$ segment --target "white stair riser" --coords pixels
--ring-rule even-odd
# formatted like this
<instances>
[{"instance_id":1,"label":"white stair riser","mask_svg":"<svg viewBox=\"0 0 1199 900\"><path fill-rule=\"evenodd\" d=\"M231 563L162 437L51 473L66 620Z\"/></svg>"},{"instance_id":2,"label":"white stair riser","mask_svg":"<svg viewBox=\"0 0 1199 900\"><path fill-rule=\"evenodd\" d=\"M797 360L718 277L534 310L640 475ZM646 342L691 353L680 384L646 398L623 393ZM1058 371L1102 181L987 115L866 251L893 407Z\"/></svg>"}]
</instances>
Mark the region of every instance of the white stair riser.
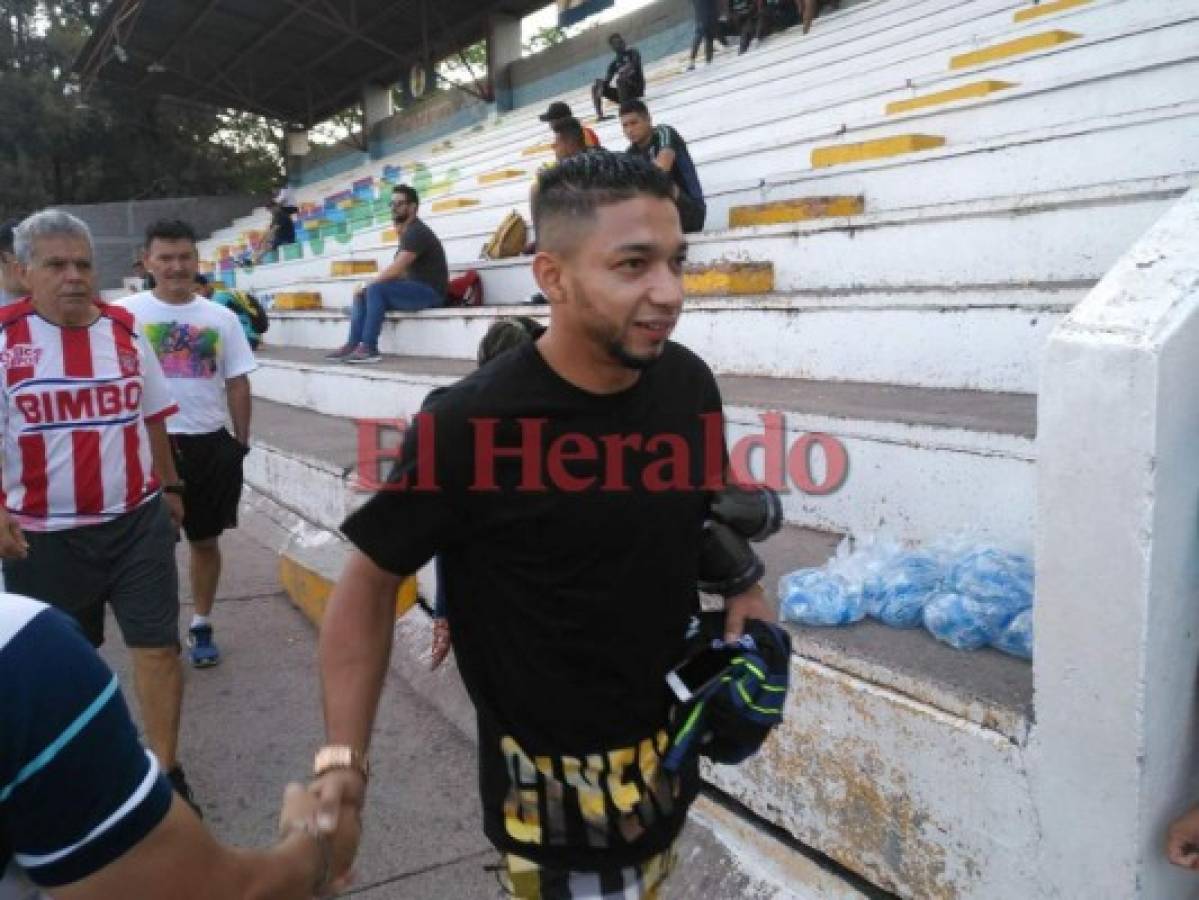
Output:
<instances>
[{"instance_id":1,"label":"white stair riser","mask_svg":"<svg viewBox=\"0 0 1199 900\"><path fill-rule=\"evenodd\" d=\"M1039 834L1023 749L995 731L980 728L906 696L810 660L793 655L785 721L756 757L739 766L709 766L704 773L710 782L804 842L899 896L920 898L955 897L983 900L1048 897L1036 868Z\"/></svg>"},{"instance_id":2,"label":"white stair riser","mask_svg":"<svg viewBox=\"0 0 1199 900\"><path fill-rule=\"evenodd\" d=\"M1059 305L1012 309L962 306L951 310L932 308L850 308L756 309L685 312L674 337L701 355L717 373L885 383L998 391L1036 392L1040 349L1065 309ZM490 320L418 316L402 320L388 319L381 334L380 348L385 353L471 360ZM348 333L348 318L324 316L277 319L267 339L279 346L330 348L342 345ZM1077 294L1066 292L1057 299L1068 301Z\"/></svg>"}]
</instances>

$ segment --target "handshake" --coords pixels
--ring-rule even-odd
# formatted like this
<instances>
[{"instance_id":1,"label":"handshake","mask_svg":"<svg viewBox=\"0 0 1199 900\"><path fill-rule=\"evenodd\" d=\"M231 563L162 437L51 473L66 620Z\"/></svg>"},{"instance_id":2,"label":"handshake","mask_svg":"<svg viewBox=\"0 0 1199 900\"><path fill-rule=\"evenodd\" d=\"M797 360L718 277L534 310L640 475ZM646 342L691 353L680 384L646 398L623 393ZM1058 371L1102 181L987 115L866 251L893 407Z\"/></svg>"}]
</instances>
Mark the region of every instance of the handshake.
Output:
<instances>
[{"instance_id":1,"label":"handshake","mask_svg":"<svg viewBox=\"0 0 1199 900\"><path fill-rule=\"evenodd\" d=\"M717 594L727 599L744 593L765 575L765 566L749 543L764 541L781 528L782 512L778 495L768 488L730 484L713 497L709 510L709 517L704 525L699 564L699 589L706 593Z\"/></svg>"},{"instance_id":2,"label":"handshake","mask_svg":"<svg viewBox=\"0 0 1199 900\"><path fill-rule=\"evenodd\" d=\"M312 874L310 897L328 897L346 889L351 881L351 866L357 852L361 831L361 814L366 782L362 773L355 769L335 769L320 775L306 787L293 782L285 788L279 823L281 839L272 852L286 856Z\"/></svg>"}]
</instances>

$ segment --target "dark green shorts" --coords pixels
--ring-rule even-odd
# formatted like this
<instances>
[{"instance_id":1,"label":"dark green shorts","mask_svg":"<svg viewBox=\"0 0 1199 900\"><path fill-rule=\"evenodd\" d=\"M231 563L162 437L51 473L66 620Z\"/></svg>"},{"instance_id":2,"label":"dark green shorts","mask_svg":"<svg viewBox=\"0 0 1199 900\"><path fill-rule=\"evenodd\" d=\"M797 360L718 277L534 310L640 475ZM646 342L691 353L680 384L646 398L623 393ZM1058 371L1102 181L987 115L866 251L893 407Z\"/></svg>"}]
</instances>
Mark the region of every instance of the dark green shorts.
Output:
<instances>
[{"instance_id":1,"label":"dark green shorts","mask_svg":"<svg viewBox=\"0 0 1199 900\"><path fill-rule=\"evenodd\" d=\"M105 605L111 605L127 646L137 648L178 647L179 598L175 554L176 534L161 498L155 497L137 509L107 523L49 532L25 531L30 553L24 560L4 560L5 589L40 600L74 616L95 647L103 643Z\"/></svg>"}]
</instances>

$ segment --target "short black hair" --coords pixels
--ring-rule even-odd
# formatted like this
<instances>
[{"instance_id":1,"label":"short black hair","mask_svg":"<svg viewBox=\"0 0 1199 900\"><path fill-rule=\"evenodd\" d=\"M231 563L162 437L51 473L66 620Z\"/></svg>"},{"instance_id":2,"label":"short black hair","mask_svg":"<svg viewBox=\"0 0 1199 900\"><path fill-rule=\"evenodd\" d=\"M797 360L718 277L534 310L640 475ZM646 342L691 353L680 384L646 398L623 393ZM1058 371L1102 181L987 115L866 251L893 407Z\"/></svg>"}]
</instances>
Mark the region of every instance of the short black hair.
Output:
<instances>
[{"instance_id":1,"label":"short black hair","mask_svg":"<svg viewBox=\"0 0 1199 900\"><path fill-rule=\"evenodd\" d=\"M163 219L152 223L146 228L144 246L148 249L155 238L167 241L187 240L194 244L197 243L197 237L193 228L187 223L181 220L167 220Z\"/></svg>"},{"instance_id":2,"label":"short black hair","mask_svg":"<svg viewBox=\"0 0 1199 900\"><path fill-rule=\"evenodd\" d=\"M586 146L586 138L582 124L574 117L552 121L551 125L552 131L557 135L563 137L581 147Z\"/></svg>"},{"instance_id":3,"label":"short black hair","mask_svg":"<svg viewBox=\"0 0 1199 900\"><path fill-rule=\"evenodd\" d=\"M393 195L398 194L404 195L411 203L419 208L420 200L419 195L415 189L406 184L400 184L393 188Z\"/></svg>"},{"instance_id":4,"label":"short black hair","mask_svg":"<svg viewBox=\"0 0 1199 900\"><path fill-rule=\"evenodd\" d=\"M14 254L14 241L16 228L22 220L19 218L14 218L3 222L0 226L0 253Z\"/></svg>"},{"instance_id":5,"label":"short black hair","mask_svg":"<svg viewBox=\"0 0 1199 900\"><path fill-rule=\"evenodd\" d=\"M616 40L624 40L621 34L613 32L615 33L610 34L607 39L609 44Z\"/></svg>"},{"instance_id":6,"label":"short black hair","mask_svg":"<svg viewBox=\"0 0 1199 900\"><path fill-rule=\"evenodd\" d=\"M198 285L203 286L207 286L209 282L207 277L205 275L197 273L194 278L194 282Z\"/></svg>"},{"instance_id":7,"label":"short black hair","mask_svg":"<svg viewBox=\"0 0 1199 900\"><path fill-rule=\"evenodd\" d=\"M621 103L619 107L619 115L623 116L630 113L637 114L648 119L650 115L647 105L641 99L630 99Z\"/></svg>"},{"instance_id":8,"label":"short black hair","mask_svg":"<svg viewBox=\"0 0 1199 900\"><path fill-rule=\"evenodd\" d=\"M549 220L565 217L580 219L592 219L598 208L623 202L642 195L667 200L672 200L672 183L668 174L643 157L597 149L571 157L540 172L532 203L532 215L539 244L551 244L555 232Z\"/></svg>"}]
</instances>

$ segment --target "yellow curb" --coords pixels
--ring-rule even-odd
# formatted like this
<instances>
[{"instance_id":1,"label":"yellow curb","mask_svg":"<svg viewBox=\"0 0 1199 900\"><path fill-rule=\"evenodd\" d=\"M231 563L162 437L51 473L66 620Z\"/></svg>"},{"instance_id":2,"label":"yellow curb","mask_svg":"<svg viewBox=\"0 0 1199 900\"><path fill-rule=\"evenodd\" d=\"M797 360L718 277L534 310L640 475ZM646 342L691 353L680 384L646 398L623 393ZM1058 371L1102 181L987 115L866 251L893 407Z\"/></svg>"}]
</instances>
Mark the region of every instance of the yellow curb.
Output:
<instances>
[{"instance_id":1,"label":"yellow curb","mask_svg":"<svg viewBox=\"0 0 1199 900\"><path fill-rule=\"evenodd\" d=\"M365 274L372 274L378 272L378 263L373 260L351 260L347 261L336 261L331 264L331 276L335 277Z\"/></svg>"},{"instance_id":2,"label":"yellow curb","mask_svg":"<svg viewBox=\"0 0 1199 900\"><path fill-rule=\"evenodd\" d=\"M793 199L762 204L734 207L730 212L730 228L736 228L798 222L822 218L858 215L864 211L864 198L860 196L832 196Z\"/></svg>"},{"instance_id":3,"label":"yellow curb","mask_svg":"<svg viewBox=\"0 0 1199 900\"><path fill-rule=\"evenodd\" d=\"M982 98L996 92L1016 87L1015 83L993 80L983 80L940 92L888 103L885 110L886 114L891 115L944 104L961 100Z\"/></svg>"},{"instance_id":4,"label":"yellow curb","mask_svg":"<svg viewBox=\"0 0 1199 900\"><path fill-rule=\"evenodd\" d=\"M533 156L540 155L544 153L552 152L553 148L552 143L543 143L524 148L521 152L522 156Z\"/></svg>"},{"instance_id":5,"label":"yellow curb","mask_svg":"<svg viewBox=\"0 0 1199 900\"><path fill-rule=\"evenodd\" d=\"M946 142L944 137L918 134L910 134L852 144L832 146L814 149L811 154L811 164L814 169L895 156L913 152L941 147Z\"/></svg>"},{"instance_id":6,"label":"yellow curb","mask_svg":"<svg viewBox=\"0 0 1199 900\"><path fill-rule=\"evenodd\" d=\"M382 232L381 238L383 243L393 243L398 241L398 234L395 228L388 228Z\"/></svg>"},{"instance_id":7,"label":"yellow curb","mask_svg":"<svg viewBox=\"0 0 1199 900\"><path fill-rule=\"evenodd\" d=\"M290 599L319 630L334 583L286 554L281 554L279 558L279 579ZM398 619L411 609L417 598L417 580L413 577L407 577L401 584L397 593L395 613Z\"/></svg>"},{"instance_id":8,"label":"yellow curb","mask_svg":"<svg viewBox=\"0 0 1199 900\"><path fill-rule=\"evenodd\" d=\"M1021 23L1089 4L1093 0L1059 0L1053 2L1020 10L1014 14L1014 22Z\"/></svg>"},{"instance_id":9,"label":"yellow curb","mask_svg":"<svg viewBox=\"0 0 1199 900\"><path fill-rule=\"evenodd\" d=\"M1061 45L1079 38L1079 34L1066 31L1054 30L1016 39L952 57L949 68L954 70L972 67Z\"/></svg>"},{"instance_id":10,"label":"yellow curb","mask_svg":"<svg viewBox=\"0 0 1199 900\"><path fill-rule=\"evenodd\" d=\"M471 207L479 205L480 201L475 198L458 197L437 201L432 204L432 211L436 212L453 210Z\"/></svg>"},{"instance_id":11,"label":"yellow curb","mask_svg":"<svg viewBox=\"0 0 1199 900\"><path fill-rule=\"evenodd\" d=\"M688 267L683 276L685 294L692 296L706 296L749 295L769 293L774 290L774 277L773 264L768 262L700 264Z\"/></svg>"},{"instance_id":12,"label":"yellow curb","mask_svg":"<svg viewBox=\"0 0 1199 900\"><path fill-rule=\"evenodd\" d=\"M476 179L480 185L484 185L496 183L520 177L526 174L524 170L514 169L503 169L479 175Z\"/></svg>"},{"instance_id":13,"label":"yellow curb","mask_svg":"<svg viewBox=\"0 0 1199 900\"><path fill-rule=\"evenodd\" d=\"M306 310L322 308L322 295L317 292L283 292L274 295L273 308L279 310Z\"/></svg>"}]
</instances>

